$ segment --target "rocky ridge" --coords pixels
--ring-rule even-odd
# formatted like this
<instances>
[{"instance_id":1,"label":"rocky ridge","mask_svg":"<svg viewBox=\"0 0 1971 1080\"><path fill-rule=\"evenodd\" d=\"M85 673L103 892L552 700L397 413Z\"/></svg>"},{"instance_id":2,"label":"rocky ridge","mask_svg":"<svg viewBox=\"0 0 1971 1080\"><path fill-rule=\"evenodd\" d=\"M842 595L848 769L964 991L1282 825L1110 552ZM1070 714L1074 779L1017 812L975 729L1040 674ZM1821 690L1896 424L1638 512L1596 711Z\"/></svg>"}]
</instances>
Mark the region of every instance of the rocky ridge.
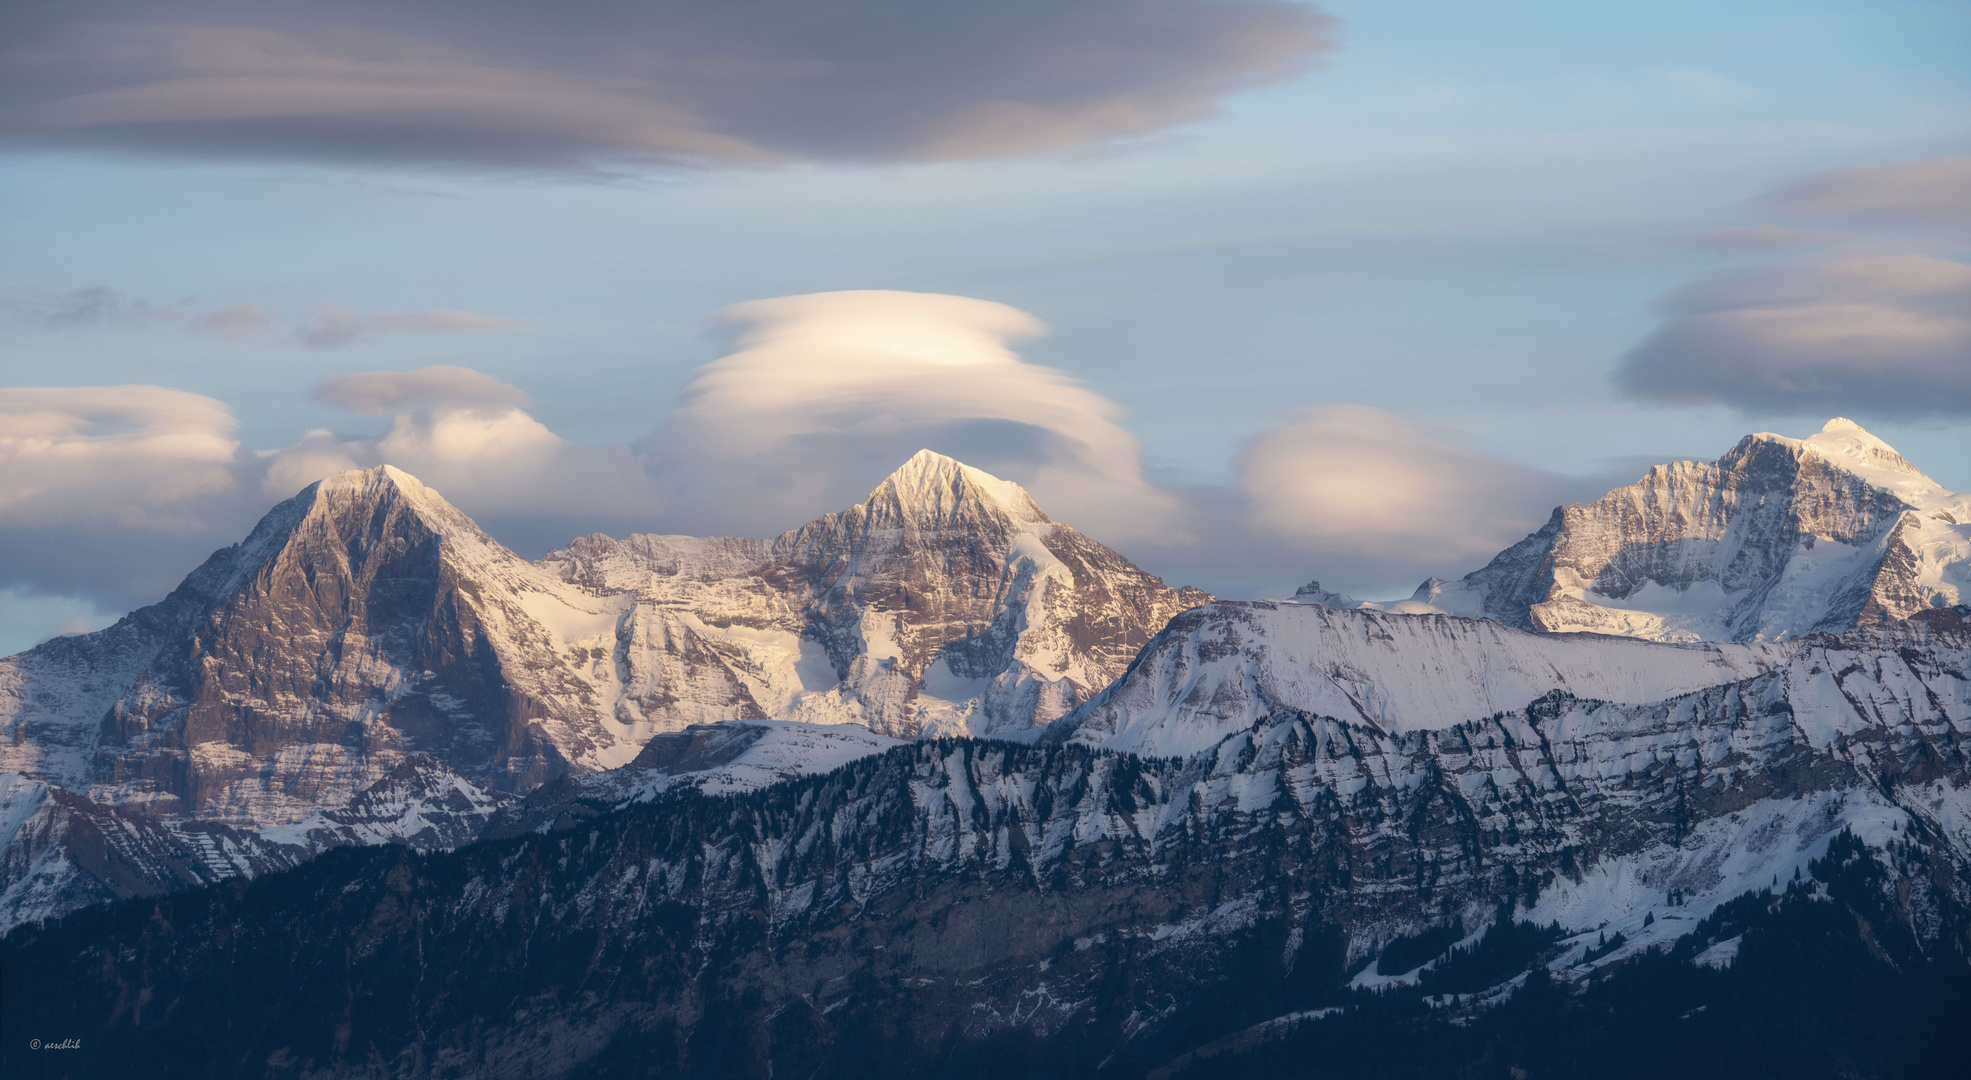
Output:
<instances>
[{"instance_id":1,"label":"rocky ridge","mask_svg":"<svg viewBox=\"0 0 1971 1080\"><path fill-rule=\"evenodd\" d=\"M1194 589L1174 589L1068 526L1051 520L1021 488L942 456L923 450L859 504L768 541L634 535L624 540L590 536L546 557L543 565L586 589L636 598L618 635L617 664L628 672L618 714L675 728L735 718L860 723L881 735L906 738L924 734L988 734L1026 729L1056 718L1108 685L1173 614L1212 598Z\"/></svg>"},{"instance_id":2,"label":"rocky ridge","mask_svg":"<svg viewBox=\"0 0 1971 1080\"><path fill-rule=\"evenodd\" d=\"M1046 723L1102 689L1173 613L1210 597L1169 587L1042 512L1018 486L925 451L884 481L864 503L772 540L588 537L536 564L518 558L417 479L388 466L330 477L274 508L242 543L215 554L165 600L97 633L57 639L0 663L0 773L50 790L0 838L0 926L84 903L284 866L331 846L382 841L446 848L476 835L500 807L558 777L601 774L633 763L654 736L707 722L785 719L858 724L905 738L926 730L985 733ZM67 856L80 821L125 822L157 842L133 848L114 872ZM791 737L775 737L786 761L721 777L795 775L833 760L823 748L804 766ZM433 796L406 811L405 766ZM223 826L225 858L188 855ZM870 734L848 742L888 745Z\"/></svg>"},{"instance_id":3,"label":"rocky ridge","mask_svg":"<svg viewBox=\"0 0 1971 1080\"><path fill-rule=\"evenodd\" d=\"M1766 433L1748 436L1714 463L1684 461L1655 467L1635 485L1616 489L1594 503L1559 507L1545 526L1457 581L1427 580L1410 600L1367 606L1398 612L1437 612L1491 618L1526 629L1622 634L1659 640L1772 640L1903 620L1919 612L1971 603L1971 495L1951 493L1853 422L1837 417L1814 436L1798 440ZM1351 600L1310 595L1309 602L1354 605Z\"/></svg>"}]
</instances>

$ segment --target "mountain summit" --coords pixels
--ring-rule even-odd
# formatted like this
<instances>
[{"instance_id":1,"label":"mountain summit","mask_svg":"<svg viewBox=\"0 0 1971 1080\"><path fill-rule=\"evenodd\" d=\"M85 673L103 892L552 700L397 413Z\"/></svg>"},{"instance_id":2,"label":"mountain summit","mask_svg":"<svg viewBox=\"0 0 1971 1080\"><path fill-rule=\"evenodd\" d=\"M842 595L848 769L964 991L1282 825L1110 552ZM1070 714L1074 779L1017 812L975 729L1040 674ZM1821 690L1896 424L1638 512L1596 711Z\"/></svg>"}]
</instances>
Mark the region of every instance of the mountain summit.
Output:
<instances>
[{"instance_id":1,"label":"mountain summit","mask_svg":"<svg viewBox=\"0 0 1971 1080\"><path fill-rule=\"evenodd\" d=\"M1453 582L1427 581L1408 602L1388 608L1494 618L1525 629L1614 633L1663 640L1773 640L1899 620L1934 607L1949 607L1971 601L1971 497L1948 491L1856 423L1839 417L1805 440L1764 433L1747 436L1715 463L1681 462L1654 467L1641 480L1590 503L1559 507L1544 527L1497 556L1490 564Z\"/></svg>"},{"instance_id":2,"label":"mountain summit","mask_svg":"<svg viewBox=\"0 0 1971 1080\"><path fill-rule=\"evenodd\" d=\"M762 718L861 723L885 735L982 734L1023 729L1055 719L1108 684L1173 614L1212 598L1194 589L1176 590L1046 513L1017 485L925 449L880 483L863 502L767 541L642 535L584 538L544 560L566 580L594 590L635 593L634 609L623 629L631 684L670 688L652 698L632 698L619 707L672 724Z\"/></svg>"},{"instance_id":3,"label":"mountain summit","mask_svg":"<svg viewBox=\"0 0 1971 1080\"><path fill-rule=\"evenodd\" d=\"M921 527L962 526L984 514L998 513L1011 522L1026 525L1047 525L1053 523L1020 485L1004 480L927 449L918 452L878 485L863 504L873 520L911 521Z\"/></svg>"}]
</instances>

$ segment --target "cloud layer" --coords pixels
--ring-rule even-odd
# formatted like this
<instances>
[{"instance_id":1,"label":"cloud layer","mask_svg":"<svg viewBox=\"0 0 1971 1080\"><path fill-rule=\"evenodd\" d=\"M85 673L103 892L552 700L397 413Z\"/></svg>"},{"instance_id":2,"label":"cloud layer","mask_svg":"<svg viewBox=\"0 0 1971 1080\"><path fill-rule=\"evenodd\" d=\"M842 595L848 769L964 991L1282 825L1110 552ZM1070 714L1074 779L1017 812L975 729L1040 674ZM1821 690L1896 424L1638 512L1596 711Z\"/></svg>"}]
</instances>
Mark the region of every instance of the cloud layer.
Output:
<instances>
[{"instance_id":1,"label":"cloud layer","mask_svg":"<svg viewBox=\"0 0 1971 1080\"><path fill-rule=\"evenodd\" d=\"M1038 499L1084 503L1112 528L1135 528L1137 515L1164 500L1142 479L1140 446L1118 423L1119 407L1060 372L1023 362L1011 345L1045 332L1038 319L1005 305L963 297L880 291L851 291L797 296L740 305L721 313L739 331L733 352L698 370L661 428L637 447L666 493L668 514L686 528L711 529L720 521L763 532L792 512L812 516L861 499L875 478L926 445L1029 484Z\"/></svg>"},{"instance_id":2,"label":"cloud layer","mask_svg":"<svg viewBox=\"0 0 1971 1080\"><path fill-rule=\"evenodd\" d=\"M71 618L124 611L159 598L215 548L239 539L258 511L241 500L239 470L250 465L232 436L237 423L224 403L199 395L153 385L43 388L0 388L0 606L0 632L53 632ZM47 625L48 613L67 610L70 614Z\"/></svg>"},{"instance_id":3,"label":"cloud layer","mask_svg":"<svg viewBox=\"0 0 1971 1080\"><path fill-rule=\"evenodd\" d=\"M291 325L278 312L258 304L242 303L213 308L190 299L174 305L159 305L101 285L61 292L31 291L0 301L0 306L50 330L124 329L139 330L176 326L194 334L211 334L227 338L243 338L288 329L293 340L314 349L332 349L390 334L436 334L508 330L521 325L514 320L487 316L455 308L435 308L418 311L363 311L332 302L306 305L299 320Z\"/></svg>"},{"instance_id":4,"label":"cloud layer","mask_svg":"<svg viewBox=\"0 0 1971 1080\"><path fill-rule=\"evenodd\" d=\"M0 389L0 516L10 529L56 526L185 533L200 529L199 505L204 500L235 485L232 470L239 446L230 436L237 425L229 408L212 398L162 387L134 386Z\"/></svg>"},{"instance_id":5,"label":"cloud layer","mask_svg":"<svg viewBox=\"0 0 1971 1080\"><path fill-rule=\"evenodd\" d=\"M1248 502L1250 525L1291 546L1360 559L1384 558L1398 551L1403 561L1420 566L1445 566L1484 561L1524 534L1559 497L1561 485L1550 475L1456 445L1424 427L1384 411L1361 406L1343 405L1305 409L1294 423L1262 433L1251 440L1237 462L1238 490Z\"/></svg>"},{"instance_id":6,"label":"cloud layer","mask_svg":"<svg viewBox=\"0 0 1971 1080\"><path fill-rule=\"evenodd\" d=\"M1747 413L1827 413L1903 417L1971 414L1971 265L1921 248L1945 246L1971 232L1971 158L1938 158L1825 172L1783 189L1768 199L1773 206L1798 218L1894 231L1890 236L1771 226L1731 230L1728 241L1780 250L1795 245L1812 249L1780 263L1743 269L1680 289L1663 302L1664 323L1623 358L1614 376L1617 388L1629 396L1668 403L1729 405Z\"/></svg>"},{"instance_id":7,"label":"cloud layer","mask_svg":"<svg viewBox=\"0 0 1971 1080\"><path fill-rule=\"evenodd\" d=\"M1001 304L955 296L869 291L789 297L737 306L721 315L737 336L730 353L700 369L651 435L633 445L583 446L567 442L526 412L524 391L460 366L344 375L322 383L314 398L358 417L388 417L380 435L310 431L280 450L244 453L231 438L235 418L218 400L150 387L0 389L0 585L88 599L114 611L162 594L161 565L181 575L206 551L237 539L267 507L331 472L389 462L419 476L508 542L535 553L589 531L769 535L854 503L918 448L930 447L1024 484L1051 513L1172 576L1208 574L1207 584L1270 582L1275 588L1311 577L1384 583L1467 569L1539 523L1558 493L1552 477L1456 447L1442 436L1378 410L1347 406L1312 409L1253 439L1236 461L1237 483L1215 490L1165 488L1145 479L1139 444L1119 423L1118 405L1061 372L1024 362L1013 346L1045 331L1032 315Z\"/></svg>"},{"instance_id":8,"label":"cloud layer","mask_svg":"<svg viewBox=\"0 0 1971 1080\"><path fill-rule=\"evenodd\" d=\"M434 0L412 5L366 0L297 5L218 0L161 5L130 0L25 0L0 15L0 61L13 73L0 97L0 129L18 141L205 154L563 167L631 161L974 158L1058 150L1209 116L1231 92L1296 76L1335 45L1331 20L1306 4L1281 0L768 0L740 5L709 0L598 0L574 6L515 0Z\"/></svg>"},{"instance_id":9,"label":"cloud layer","mask_svg":"<svg viewBox=\"0 0 1971 1080\"><path fill-rule=\"evenodd\" d=\"M1859 225L1910 226L1954 234L1960 237L1971 236L1971 156L1946 156L1896 163L1830 170L1785 187L1769 198L1780 211L1798 217Z\"/></svg>"},{"instance_id":10,"label":"cloud layer","mask_svg":"<svg viewBox=\"0 0 1971 1080\"><path fill-rule=\"evenodd\" d=\"M1901 416L1971 412L1971 266L1927 256L1905 255L1824 259L1733 275L1687 288L1669 300L1667 323L1626 357L1619 374L1620 386L1636 396L1678 403L1723 403L1748 411L1846 411Z\"/></svg>"}]
</instances>

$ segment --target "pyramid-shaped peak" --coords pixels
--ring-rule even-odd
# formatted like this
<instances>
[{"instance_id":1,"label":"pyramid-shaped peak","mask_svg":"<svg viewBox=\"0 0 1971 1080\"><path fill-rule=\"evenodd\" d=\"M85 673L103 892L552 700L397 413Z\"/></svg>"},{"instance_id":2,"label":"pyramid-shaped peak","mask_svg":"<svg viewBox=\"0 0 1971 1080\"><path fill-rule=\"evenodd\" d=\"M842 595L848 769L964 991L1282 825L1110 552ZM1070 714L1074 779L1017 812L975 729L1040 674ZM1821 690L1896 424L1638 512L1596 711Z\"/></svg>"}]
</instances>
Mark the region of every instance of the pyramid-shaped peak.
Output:
<instances>
[{"instance_id":1,"label":"pyramid-shaped peak","mask_svg":"<svg viewBox=\"0 0 1971 1080\"><path fill-rule=\"evenodd\" d=\"M437 495L413 475L391 465L385 464L367 469L352 469L332 474L318 482L318 492L325 494L348 492L356 493L379 492L393 489L407 494L422 495Z\"/></svg>"},{"instance_id":2,"label":"pyramid-shaped peak","mask_svg":"<svg viewBox=\"0 0 1971 1080\"><path fill-rule=\"evenodd\" d=\"M945 518L968 502L983 503L995 507L1017 522L1045 523L1050 520L1021 486L926 448L916 453L872 491L867 502L874 504L891 500L911 518Z\"/></svg>"},{"instance_id":3,"label":"pyramid-shaped peak","mask_svg":"<svg viewBox=\"0 0 1971 1080\"><path fill-rule=\"evenodd\" d=\"M353 469L332 474L317 482L314 488L314 503L352 503L366 505L402 499L420 511L449 518L460 513L440 493L424 484L415 476L392 465L385 464L367 469Z\"/></svg>"},{"instance_id":4,"label":"pyramid-shaped peak","mask_svg":"<svg viewBox=\"0 0 1971 1080\"><path fill-rule=\"evenodd\" d=\"M310 513L340 513L350 507L374 508L392 504L404 507L437 531L455 537L470 537L476 542L492 543L471 518L413 475L395 466L384 464L372 468L349 470L331 474L300 494L298 501L308 506Z\"/></svg>"},{"instance_id":5,"label":"pyramid-shaped peak","mask_svg":"<svg viewBox=\"0 0 1971 1080\"><path fill-rule=\"evenodd\" d=\"M1935 488L1940 487L1885 442L1847 418L1837 417L1828 421L1820 432L1802 441L1804 446L1836 466L1878 485L1893 488Z\"/></svg>"}]
</instances>

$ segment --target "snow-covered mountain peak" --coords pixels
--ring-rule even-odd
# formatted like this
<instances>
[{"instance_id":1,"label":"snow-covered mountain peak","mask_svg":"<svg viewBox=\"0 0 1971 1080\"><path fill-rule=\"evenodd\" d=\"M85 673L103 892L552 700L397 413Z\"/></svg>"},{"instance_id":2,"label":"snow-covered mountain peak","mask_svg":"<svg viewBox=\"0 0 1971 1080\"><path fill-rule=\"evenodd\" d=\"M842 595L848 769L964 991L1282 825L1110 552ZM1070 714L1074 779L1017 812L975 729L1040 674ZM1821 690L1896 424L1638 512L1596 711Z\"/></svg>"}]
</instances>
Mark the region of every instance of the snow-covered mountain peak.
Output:
<instances>
[{"instance_id":1,"label":"snow-covered mountain peak","mask_svg":"<svg viewBox=\"0 0 1971 1080\"><path fill-rule=\"evenodd\" d=\"M1942 486L1915 467L1885 442L1846 418L1837 417L1827 422L1822 431L1800 442L1801 446L1835 467L1859 477L1875 486L1886 489L1917 505L1929 502L1938 494L1948 494Z\"/></svg>"},{"instance_id":2,"label":"snow-covered mountain peak","mask_svg":"<svg viewBox=\"0 0 1971 1080\"><path fill-rule=\"evenodd\" d=\"M296 496L310 505L312 512L337 513L351 509L374 510L397 507L412 511L434 531L478 540L487 539L474 522L437 492L411 474L386 463L369 469L349 470L329 475Z\"/></svg>"},{"instance_id":3,"label":"snow-covered mountain peak","mask_svg":"<svg viewBox=\"0 0 1971 1080\"><path fill-rule=\"evenodd\" d=\"M1500 554L1491 564L1452 583L1426 583L1411 602L1446 613L1494 618L1526 629L1599 632L1669 640L1774 640L1903 619L1925 610L1962 604L1971 596L1971 497L1949 492L1855 422L1838 417L1805 440L1764 433L1746 436L1715 462L1685 461L1654 467L1637 483L1613 490L1596 502L1559 507L1545 527Z\"/></svg>"},{"instance_id":4,"label":"snow-covered mountain peak","mask_svg":"<svg viewBox=\"0 0 1971 1080\"><path fill-rule=\"evenodd\" d=\"M874 521L893 515L921 524L942 525L969 517L968 510L987 507L998 511L1016 525L1044 525L1052 522L1021 486L925 448L916 453L872 491L864 505Z\"/></svg>"},{"instance_id":5,"label":"snow-covered mountain peak","mask_svg":"<svg viewBox=\"0 0 1971 1080\"><path fill-rule=\"evenodd\" d=\"M352 469L332 474L317 482L317 491L322 494L353 493L369 495L386 490L421 493L432 491L413 475L392 465L385 464L367 469Z\"/></svg>"}]
</instances>

